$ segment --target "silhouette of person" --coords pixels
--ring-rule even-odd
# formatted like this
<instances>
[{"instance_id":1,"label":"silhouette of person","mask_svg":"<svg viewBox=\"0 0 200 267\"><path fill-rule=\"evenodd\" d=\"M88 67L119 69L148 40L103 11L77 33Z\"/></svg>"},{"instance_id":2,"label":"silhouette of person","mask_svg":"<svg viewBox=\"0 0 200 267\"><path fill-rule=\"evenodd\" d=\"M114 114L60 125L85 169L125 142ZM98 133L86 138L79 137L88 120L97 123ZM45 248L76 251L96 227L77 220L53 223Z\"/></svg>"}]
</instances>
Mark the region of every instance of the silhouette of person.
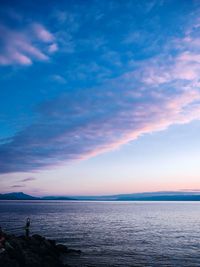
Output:
<instances>
[{"instance_id":1,"label":"silhouette of person","mask_svg":"<svg viewBox=\"0 0 200 267\"><path fill-rule=\"evenodd\" d=\"M25 236L28 237L29 237L30 231L30 218L27 218L25 228Z\"/></svg>"}]
</instances>

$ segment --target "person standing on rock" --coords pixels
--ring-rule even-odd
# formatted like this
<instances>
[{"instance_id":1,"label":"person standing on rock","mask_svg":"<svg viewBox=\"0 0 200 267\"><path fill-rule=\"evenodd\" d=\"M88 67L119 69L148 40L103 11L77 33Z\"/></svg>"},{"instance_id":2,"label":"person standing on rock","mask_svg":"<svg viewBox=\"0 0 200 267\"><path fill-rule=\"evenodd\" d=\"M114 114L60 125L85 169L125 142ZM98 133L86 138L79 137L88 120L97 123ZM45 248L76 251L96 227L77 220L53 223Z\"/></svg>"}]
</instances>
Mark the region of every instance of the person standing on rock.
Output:
<instances>
[{"instance_id":1,"label":"person standing on rock","mask_svg":"<svg viewBox=\"0 0 200 267\"><path fill-rule=\"evenodd\" d=\"M29 237L30 231L30 218L27 218L25 228L25 236L28 237Z\"/></svg>"}]
</instances>

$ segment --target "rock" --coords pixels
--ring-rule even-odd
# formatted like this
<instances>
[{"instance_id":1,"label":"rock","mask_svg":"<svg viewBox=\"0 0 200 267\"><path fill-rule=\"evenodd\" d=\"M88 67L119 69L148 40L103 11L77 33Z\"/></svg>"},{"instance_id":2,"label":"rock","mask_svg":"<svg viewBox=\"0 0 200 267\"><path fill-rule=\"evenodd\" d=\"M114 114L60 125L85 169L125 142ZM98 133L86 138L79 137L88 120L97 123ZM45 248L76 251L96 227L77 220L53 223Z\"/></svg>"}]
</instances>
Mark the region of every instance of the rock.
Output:
<instances>
[{"instance_id":1,"label":"rock","mask_svg":"<svg viewBox=\"0 0 200 267\"><path fill-rule=\"evenodd\" d=\"M52 244L51 245L55 247L56 245L56 241L55 240L47 239L48 242Z\"/></svg>"},{"instance_id":2,"label":"rock","mask_svg":"<svg viewBox=\"0 0 200 267\"><path fill-rule=\"evenodd\" d=\"M61 244L57 244L59 245L56 245L56 249L61 253L68 253L68 249L65 245Z\"/></svg>"},{"instance_id":3,"label":"rock","mask_svg":"<svg viewBox=\"0 0 200 267\"><path fill-rule=\"evenodd\" d=\"M68 253L71 254L81 254L81 250L69 249L68 248Z\"/></svg>"},{"instance_id":4,"label":"rock","mask_svg":"<svg viewBox=\"0 0 200 267\"><path fill-rule=\"evenodd\" d=\"M61 261L60 262L59 258L53 258L49 255L47 256L46 256L43 258L42 267L56 267L54 266L59 267L63 267L63 265Z\"/></svg>"},{"instance_id":5,"label":"rock","mask_svg":"<svg viewBox=\"0 0 200 267\"><path fill-rule=\"evenodd\" d=\"M63 264L61 260L61 256L72 253L80 254L81 252L80 250L68 249L65 245L61 244L56 244L55 240L50 240L43 237L39 235L34 235L30 237L21 236L17 237L13 235L6 235L6 241L5 252L0 254L0 267L59 267L70 267Z\"/></svg>"},{"instance_id":6,"label":"rock","mask_svg":"<svg viewBox=\"0 0 200 267\"><path fill-rule=\"evenodd\" d=\"M33 236L32 234L32 238L33 238L39 241L40 242L44 241L46 239L40 235L36 234L34 234Z\"/></svg>"},{"instance_id":7,"label":"rock","mask_svg":"<svg viewBox=\"0 0 200 267\"><path fill-rule=\"evenodd\" d=\"M7 253L3 253L1 254L0 255L0 266L13 267L20 267L19 262L18 264L17 260L13 259L11 259Z\"/></svg>"},{"instance_id":8,"label":"rock","mask_svg":"<svg viewBox=\"0 0 200 267\"><path fill-rule=\"evenodd\" d=\"M58 244L57 246L56 244L56 248L60 253L75 254L81 254L81 251L80 250L70 249L64 245L62 244Z\"/></svg>"},{"instance_id":9,"label":"rock","mask_svg":"<svg viewBox=\"0 0 200 267\"><path fill-rule=\"evenodd\" d=\"M29 250L25 250L27 251L24 251L24 266L34 267L37 266L42 266L42 260L41 256Z\"/></svg>"}]
</instances>

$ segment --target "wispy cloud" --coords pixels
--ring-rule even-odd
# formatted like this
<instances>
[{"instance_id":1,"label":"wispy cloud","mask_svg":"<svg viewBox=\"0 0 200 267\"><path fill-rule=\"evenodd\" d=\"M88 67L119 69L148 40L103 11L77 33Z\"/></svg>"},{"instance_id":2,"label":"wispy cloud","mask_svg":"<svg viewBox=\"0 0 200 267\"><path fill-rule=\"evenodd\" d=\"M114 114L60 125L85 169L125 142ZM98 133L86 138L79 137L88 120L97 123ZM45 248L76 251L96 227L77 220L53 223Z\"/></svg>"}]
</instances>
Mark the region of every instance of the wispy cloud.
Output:
<instances>
[{"instance_id":1,"label":"wispy cloud","mask_svg":"<svg viewBox=\"0 0 200 267\"><path fill-rule=\"evenodd\" d=\"M58 45L56 43L52 43L54 44L49 45L48 49L49 53L53 53L57 51L58 49Z\"/></svg>"},{"instance_id":2,"label":"wispy cloud","mask_svg":"<svg viewBox=\"0 0 200 267\"><path fill-rule=\"evenodd\" d=\"M26 182L35 181L37 179L34 177L27 177L29 178L25 178L21 180L19 181L21 182Z\"/></svg>"},{"instance_id":3,"label":"wispy cloud","mask_svg":"<svg viewBox=\"0 0 200 267\"><path fill-rule=\"evenodd\" d=\"M39 24L32 24L22 29L14 29L16 30L11 29L7 26L0 24L0 39L1 43L0 56L0 65L10 65L14 64L23 65L31 65L34 60L45 61L49 59L49 53L55 52L58 48L54 37L43 25Z\"/></svg>"},{"instance_id":4,"label":"wispy cloud","mask_svg":"<svg viewBox=\"0 0 200 267\"><path fill-rule=\"evenodd\" d=\"M10 186L10 188L22 188L26 186L24 185L19 184L21 185L19 185L18 184Z\"/></svg>"},{"instance_id":5,"label":"wispy cloud","mask_svg":"<svg viewBox=\"0 0 200 267\"><path fill-rule=\"evenodd\" d=\"M30 181L34 181L37 179L34 177L29 177L16 181L16 184L9 186L11 188L22 188L26 187L27 183L32 182Z\"/></svg>"},{"instance_id":6,"label":"wispy cloud","mask_svg":"<svg viewBox=\"0 0 200 267\"><path fill-rule=\"evenodd\" d=\"M54 36L46 29L41 24L35 23L33 24L32 25L33 31L39 40L44 41L42 42L46 42L48 43L53 41L54 40Z\"/></svg>"},{"instance_id":7,"label":"wispy cloud","mask_svg":"<svg viewBox=\"0 0 200 267\"><path fill-rule=\"evenodd\" d=\"M62 76L57 74L53 75L51 77L52 80L62 84L65 84L66 83L66 79Z\"/></svg>"}]
</instances>

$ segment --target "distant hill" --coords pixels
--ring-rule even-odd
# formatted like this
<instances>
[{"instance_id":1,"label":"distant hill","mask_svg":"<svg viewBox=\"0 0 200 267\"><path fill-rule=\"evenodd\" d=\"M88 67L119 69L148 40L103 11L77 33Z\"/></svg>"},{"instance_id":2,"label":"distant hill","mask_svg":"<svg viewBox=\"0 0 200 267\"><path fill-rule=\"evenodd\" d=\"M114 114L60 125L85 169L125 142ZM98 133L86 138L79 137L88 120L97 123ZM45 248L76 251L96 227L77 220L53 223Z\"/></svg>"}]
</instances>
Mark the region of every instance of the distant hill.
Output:
<instances>
[{"instance_id":1,"label":"distant hill","mask_svg":"<svg viewBox=\"0 0 200 267\"><path fill-rule=\"evenodd\" d=\"M71 197L73 196L52 196L38 197L34 197L30 195L25 194L22 192L16 192L4 194L0 194L0 200L66 200L66 201L70 200L77 201L75 200L90 201L200 201L200 193L198 192L183 192L179 191L175 192L171 191L165 191L161 192L147 192L143 193L123 194L116 195L98 196L77 196Z\"/></svg>"},{"instance_id":2,"label":"distant hill","mask_svg":"<svg viewBox=\"0 0 200 267\"><path fill-rule=\"evenodd\" d=\"M115 195L99 196L76 196L77 201L78 200L97 201L200 201L200 193L198 192L191 192L171 191L162 191L158 192L146 192L142 193L124 194Z\"/></svg>"},{"instance_id":3,"label":"distant hill","mask_svg":"<svg viewBox=\"0 0 200 267\"><path fill-rule=\"evenodd\" d=\"M39 199L44 200L75 200L77 199L69 197L63 196L46 196Z\"/></svg>"},{"instance_id":4,"label":"distant hill","mask_svg":"<svg viewBox=\"0 0 200 267\"><path fill-rule=\"evenodd\" d=\"M13 193L0 194L0 200L76 200L69 197L61 196L50 196L40 197L36 197L29 195L26 194L22 192L11 192Z\"/></svg>"},{"instance_id":5,"label":"distant hill","mask_svg":"<svg viewBox=\"0 0 200 267\"><path fill-rule=\"evenodd\" d=\"M38 198L25 194L22 192L12 192L14 193L0 194L0 200L34 200L38 199Z\"/></svg>"}]
</instances>

